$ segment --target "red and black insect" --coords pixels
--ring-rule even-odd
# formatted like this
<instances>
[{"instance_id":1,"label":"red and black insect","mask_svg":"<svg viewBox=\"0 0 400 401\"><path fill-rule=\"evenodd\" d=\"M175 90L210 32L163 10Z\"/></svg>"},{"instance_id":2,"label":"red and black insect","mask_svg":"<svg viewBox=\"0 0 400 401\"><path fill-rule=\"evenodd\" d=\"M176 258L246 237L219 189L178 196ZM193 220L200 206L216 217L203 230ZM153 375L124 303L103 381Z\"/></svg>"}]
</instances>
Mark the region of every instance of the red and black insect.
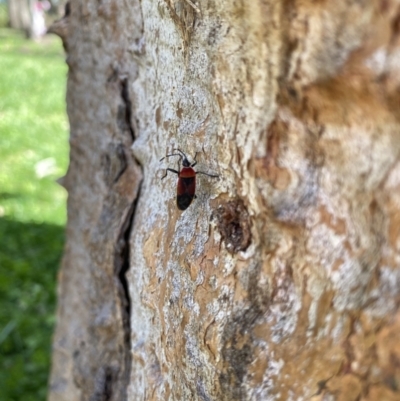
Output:
<instances>
[{"instance_id":1,"label":"red and black insect","mask_svg":"<svg viewBox=\"0 0 400 401\"><path fill-rule=\"evenodd\" d=\"M218 175L214 175L199 171L195 171L193 168L197 163L196 159L197 151L194 158L194 162L191 164L188 159L184 152L179 149L174 149L174 151L180 152L167 155L159 160L161 161L168 157L175 156L179 156L182 167L180 171L175 170L167 167L165 174L161 179L164 179L167 175L168 171L172 172L178 175L177 192L177 206L179 210L186 210L189 206L194 198L196 198L195 192L196 188L196 175L201 174L206 175L217 179Z\"/></svg>"}]
</instances>

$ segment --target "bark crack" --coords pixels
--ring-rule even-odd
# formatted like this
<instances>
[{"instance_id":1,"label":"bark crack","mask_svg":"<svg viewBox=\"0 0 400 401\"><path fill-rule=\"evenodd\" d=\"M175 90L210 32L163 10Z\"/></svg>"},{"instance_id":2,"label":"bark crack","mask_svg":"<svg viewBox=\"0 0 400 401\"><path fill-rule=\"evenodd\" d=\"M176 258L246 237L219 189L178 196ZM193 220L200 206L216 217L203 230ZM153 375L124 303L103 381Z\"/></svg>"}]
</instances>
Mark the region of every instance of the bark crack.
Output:
<instances>
[{"instance_id":1,"label":"bark crack","mask_svg":"<svg viewBox=\"0 0 400 401\"><path fill-rule=\"evenodd\" d=\"M138 199L139 199L141 188L141 184L139 184L138 193L127 214L124 222L123 222L117 242L117 247L115 259L116 263L115 270L115 275L119 284L119 296L121 301L122 315L122 321L124 333L125 364L124 375L122 379L125 383L127 389L131 370L131 325L131 303L129 291L129 285L127 275L130 265L130 258L131 254L130 245L130 235L132 228Z\"/></svg>"},{"instance_id":2,"label":"bark crack","mask_svg":"<svg viewBox=\"0 0 400 401\"><path fill-rule=\"evenodd\" d=\"M123 102L124 106L121 112L122 112L122 116L126 125L127 128L131 136L132 141L136 140L135 139L135 135L131 120L132 116L132 106L129 94L129 86L128 82L129 82L127 77L123 77L120 81L120 90L121 98Z\"/></svg>"},{"instance_id":3,"label":"bark crack","mask_svg":"<svg viewBox=\"0 0 400 401\"><path fill-rule=\"evenodd\" d=\"M131 356L131 301L129 291L129 284L127 276L130 266L131 249L130 248L130 236L133 225L137 204L140 195L142 180L138 185L136 196L126 213L117 238L115 256L115 276L118 282L120 303L121 301L122 320L124 339L124 364L123 375L121 379L124 383L125 392L124 399L127 399L127 390L130 378L132 361ZM122 77L120 80L120 93L122 104L119 108L118 113L118 122L122 132L129 134L133 143L135 139L135 133L132 123L132 104L129 95L129 81L127 77ZM123 150L119 154L119 159L123 160L121 169L117 175L113 183L117 182L128 167L129 163L126 157L134 157L126 154ZM140 163L135 158L135 162L140 166Z\"/></svg>"}]
</instances>

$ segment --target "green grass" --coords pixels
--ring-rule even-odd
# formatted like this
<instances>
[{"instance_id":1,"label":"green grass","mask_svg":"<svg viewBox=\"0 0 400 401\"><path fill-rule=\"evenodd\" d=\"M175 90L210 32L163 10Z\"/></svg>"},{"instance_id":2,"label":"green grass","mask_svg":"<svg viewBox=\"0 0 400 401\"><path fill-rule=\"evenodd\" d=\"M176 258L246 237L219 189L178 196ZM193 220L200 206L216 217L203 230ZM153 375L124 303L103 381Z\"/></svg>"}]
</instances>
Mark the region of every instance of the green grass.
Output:
<instances>
[{"instance_id":1,"label":"green grass","mask_svg":"<svg viewBox=\"0 0 400 401\"><path fill-rule=\"evenodd\" d=\"M66 68L61 44L57 38L46 38L46 43L33 43L24 39L23 34L4 28L0 30L0 71L2 71L0 81L0 214L22 221L31 221L65 224L65 192L55 184L54 180L65 172L67 165L67 124L65 114L65 90Z\"/></svg>"},{"instance_id":2,"label":"green grass","mask_svg":"<svg viewBox=\"0 0 400 401\"><path fill-rule=\"evenodd\" d=\"M25 40L24 34L0 27L0 251L0 399L6 401L29 400L45 400L50 363L51 341L54 324L56 274L59 266L64 240L65 209L66 191L55 183L55 179L65 174L68 160L67 121L65 113L65 86L67 69L60 40L55 37L46 38L43 42L36 43Z\"/></svg>"},{"instance_id":3,"label":"green grass","mask_svg":"<svg viewBox=\"0 0 400 401\"><path fill-rule=\"evenodd\" d=\"M0 399L9 401L26 400L45 400L50 362L51 338L54 325L55 285L56 274L63 245L63 228L57 225L29 223L2 218L0 222L0 287L1 306L0 311L0 384L1 392Z\"/></svg>"}]
</instances>

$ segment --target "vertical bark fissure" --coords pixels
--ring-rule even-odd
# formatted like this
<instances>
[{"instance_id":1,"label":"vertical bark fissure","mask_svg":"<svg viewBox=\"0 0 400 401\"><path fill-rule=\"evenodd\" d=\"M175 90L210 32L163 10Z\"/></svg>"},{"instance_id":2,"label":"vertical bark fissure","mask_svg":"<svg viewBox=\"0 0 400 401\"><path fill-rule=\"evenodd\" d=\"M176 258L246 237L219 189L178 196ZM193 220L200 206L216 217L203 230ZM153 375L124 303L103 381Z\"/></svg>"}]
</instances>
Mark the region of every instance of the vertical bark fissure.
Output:
<instances>
[{"instance_id":1,"label":"vertical bark fissure","mask_svg":"<svg viewBox=\"0 0 400 401\"><path fill-rule=\"evenodd\" d=\"M126 391L129 383L129 379L131 371L131 344L130 340L131 336L131 301L129 293L129 284L127 278L127 274L129 270L131 253L130 246L130 236L133 224L136 209L141 190L141 182L139 185L137 196L132 204L130 209L122 226L118 241L119 246L115 260L120 262L117 263L116 276L120 285L120 295L122 310L122 320L124 333L125 353L125 366L124 373L125 391Z\"/></svg>"},{"instance_id":2,"label":"vertical bark fissure","mask_svg":"<svg viewBox=\"0 0 400 401\"><path fill-rule=\"evenodd\" d=\"M123 291L123 295L125 308L124 309L127 314L127 322L128 326L127 330L130 331L130 314L131 306L129 294L129 285L127 280L126 275L129 269L130 263L130 235L133 224L136 209L141 190L141 184L140 182L137 196L132 205L122 226L121 233L120 232L118 243L122 244L121 245L118 254L121 261L120 266L117 270L117 276L122 287ZM130 336L130 333L128 333L128 340Z\"/></svg>"},{"instance_id":3,"label":"vertical bark fissure","mask_svg":"<svg viewBox=\"0 0 400 401\"><path fill-rule=\"evenodd\" d=\"M131 301L129 293L129 284L127 278L127 274L129 270L131 253L130 246L130 237L138 201L141 191L141 187L142 181L140 181L136 196L132 203L124 221L121 226L121 230L117 242L117 254L115 260L120 262L117 264L116 275L120 284L120 292L122 311L122 318L124 334L125 352L125 367L124 371L125 393L125 398L131 372L131 366L132 362L131 357ZM132 116L131 103L129 95L129 81L127 77L120 79L120 95L124 106L123 115L126 125L126 129L129 133L133 143L135 139L135 133L131 121ZM128 165L119 173L117 179L118 180ZM140 166L139 160L133 160ZM128 156L123 152L125 158Z\"/></svg>"},{"instance_id":4,"label":"vertical bark fissure","mask_svg":"<svg viewBox=\"0 0 400 401\"><path fill-rule=\"evenodd\" d=\"M109 401L112 399L114 384L116 380L116 375L114 370L109 366L101 368L95 380L95 388L94 393L90 396L89 401Z\"/></svg>"},{"instance_id":5,"label":"vertical bark fissure","mask_svg":"<svg viewBox=\"0 0 400 401\"><path fill-rule=\"evenodd\" d=\"M103 395L104 393L104 401L108 401L111 400L112 394L113 375L111 369L107 368L105 373L104 390Z\"/></svg>"},{"instance_id":6,"label":"vertical bark fissure","mask_svg":"<svg viewBox=\"0 0 400 401\"><path fill-rule=\"evenodd\" d=\"M125 78L122 78L120 82L121 90L121 97L125 105L125 112L124 117L129 131L131 136L133 142L135 139L135 135L134 130L132 126L131 120L132 114L132 106L129 94L128 78L124 77Z\"/></svg>"}]
</instances>

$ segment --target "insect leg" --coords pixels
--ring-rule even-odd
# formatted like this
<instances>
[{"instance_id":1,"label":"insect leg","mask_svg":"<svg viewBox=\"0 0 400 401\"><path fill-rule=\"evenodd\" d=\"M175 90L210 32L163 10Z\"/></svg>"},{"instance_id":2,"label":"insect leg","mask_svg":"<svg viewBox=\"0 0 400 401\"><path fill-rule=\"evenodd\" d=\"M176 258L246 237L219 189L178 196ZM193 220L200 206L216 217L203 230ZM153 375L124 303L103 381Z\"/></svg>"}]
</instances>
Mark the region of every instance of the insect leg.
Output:
<instances>
[{"instance_id":1,"label":"insect leg","mask_svg":"<svg viewBox=\"0 0 400 401\"><path fill-rule=\"evenodd\" d=\"M197 163L196 159L197 155L199 152L196 152L194 158L193 157L194 163L190 165L192 166L190 167L194 167Z\"/></svg>"},{"instance_id":2,"label":"insect leg","mask_svg":"<svg viewBox=\"0 0 400 401\"><path fill-rule=\"evenodd\" d=\"M219 175L215 175L199 171L196 171L196 175L198 174L202 174L210 177L217 178L219 177Z\"/></svg>"},{"instance_id":3,"label":"insect leg","mask_svg":"<svg viewBox=\"0 0 400 401\"><path fill-rule=\"evenodd\" d=\"M161 179L161 180L165 178L167 175L168 171L172 172L178 175L179 177L179 172L173 169L169 168L167 168L165 172L165 174Z\"/></svg>"}]
</instances>

